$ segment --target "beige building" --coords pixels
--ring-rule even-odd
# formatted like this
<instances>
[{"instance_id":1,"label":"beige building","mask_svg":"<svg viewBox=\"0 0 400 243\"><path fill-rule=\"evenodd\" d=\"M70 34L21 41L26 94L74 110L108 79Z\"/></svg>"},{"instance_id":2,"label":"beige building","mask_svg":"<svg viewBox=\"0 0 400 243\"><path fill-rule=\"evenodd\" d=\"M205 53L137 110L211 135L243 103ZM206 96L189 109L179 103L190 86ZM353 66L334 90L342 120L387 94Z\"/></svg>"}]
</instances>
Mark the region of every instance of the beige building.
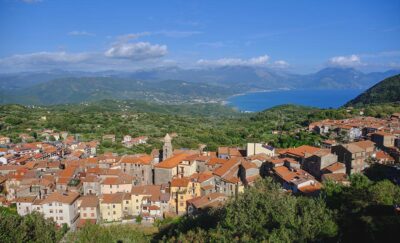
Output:
<instances>
[{"instance_id":1,"label":"beige building","mask_svg":"<svg viewBox=\"0 0 400 243\"><path fill-rule=\"evenodd\" d=\"M124 214L124 205L123 201L126 199L127 201L131 200L129 194L118 192L120 193L110 194L103 194L100 198L100 209L101 217L102 221L106 222L121 221L125 215Z\"/></svg>"},{"instance_id":2,"label":"beige building","mask_svg":"<svg viewBox=\"0 0 400 243\"><path fill-rule=\"evenodd\" d=\"M266 155L271 157L275 156L275 148L267 144L257 143L247 143L247 156L251 156L259 154L266 154Z\"/></svg>"}]
</instances>

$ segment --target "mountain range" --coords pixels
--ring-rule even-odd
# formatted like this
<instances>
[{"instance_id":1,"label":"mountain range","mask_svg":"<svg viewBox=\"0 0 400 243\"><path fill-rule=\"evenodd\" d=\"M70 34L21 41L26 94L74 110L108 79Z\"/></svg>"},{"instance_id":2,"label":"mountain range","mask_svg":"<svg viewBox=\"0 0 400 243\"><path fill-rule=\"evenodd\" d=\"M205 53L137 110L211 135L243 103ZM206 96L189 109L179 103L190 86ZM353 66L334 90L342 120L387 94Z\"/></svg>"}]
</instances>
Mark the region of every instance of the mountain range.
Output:
<instances>
[{"instance_id":1,"label":"mountain range","mask_svg":"<svg viewBox=\"0 0 400 243\"><path fill-rule=\"evenodd\" d=\"M399 74L400 70L391 70L384 72L365 73L352 68L325 68L315 73L300 75L260 67L238 66L227 66L197 69L185 69L173 67L131 72L110 71L94 72L79 72L59 70L52 70L45 72L29 72L6 74L0 74L0 103L41 104L50 104L73 103L106 99L133 99L169 103L195 103L214 102L235 94L253 91L283 89L365 89L388 77Z\"/></svg>"}]
</instances>

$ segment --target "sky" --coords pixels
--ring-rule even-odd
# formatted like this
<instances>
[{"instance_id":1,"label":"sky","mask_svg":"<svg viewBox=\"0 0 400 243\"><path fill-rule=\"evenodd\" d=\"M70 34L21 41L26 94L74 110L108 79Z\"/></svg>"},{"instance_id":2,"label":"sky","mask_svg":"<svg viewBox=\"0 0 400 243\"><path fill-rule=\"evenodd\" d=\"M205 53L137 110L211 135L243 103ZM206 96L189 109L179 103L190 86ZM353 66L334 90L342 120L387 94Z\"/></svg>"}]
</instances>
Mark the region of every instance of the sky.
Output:
<instances>
[{"instance_id":1,"label":"sky","mask_svg":"<svg viewBox=\"0 0 400 243\"><path fill-rule=\"evenodd\" d=\"M297 73L310 73L326 67L351 67L367 72L400 69L400 0L331 1L321 0L240 1L236 0L207 1L171 0L165 1L85 0L0 0L0 72L37 71L55 69L90 71L113 70L131 71L145 69L170 67L193 68L206 68L224 66L257 66Z\"/></svg>"}]
</instances>

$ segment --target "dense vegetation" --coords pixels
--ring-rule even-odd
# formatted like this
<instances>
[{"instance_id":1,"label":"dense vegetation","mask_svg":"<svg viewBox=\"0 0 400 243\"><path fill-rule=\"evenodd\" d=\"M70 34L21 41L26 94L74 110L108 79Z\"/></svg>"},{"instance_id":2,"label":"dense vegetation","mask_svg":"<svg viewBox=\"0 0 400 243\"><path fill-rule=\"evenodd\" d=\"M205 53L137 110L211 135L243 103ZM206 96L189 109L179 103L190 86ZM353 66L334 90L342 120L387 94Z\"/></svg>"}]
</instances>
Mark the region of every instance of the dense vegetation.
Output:
<instances>
[{"instance_id":1,"label":"dense vegetation","mask_svg":"<svg viewBox=\"0 0 400 243\"><path fill-rule=\"evenodd\" d=\"M7 243L38 242L36 243L49 242L59 242L64 235L68 229L67 227L57 228L55 222L51 220L44 219L42 215L38 213L33 213L23 217L19 216L16 211L11 208L0 207L0 242Z\"/></svg>"},{"instance_id":2,"label":"dense vegetation","mask_svg":"<svg viewBox=\"0 0 400 243\"><path fill-rule=\"evenodd\" d=\"M135 242L139 243L146 242L150 242L152 234L154 234L154 229L151 227L143 227L139 228L138 226L130 225L107 225L101 226L99 225L87 224L81 230L73 232L68 233L66 240L67 242L84 243L90 243L94 242L98 243L121 242Z\"/></svg>"},{"instance_id":3,"label":"dense vegetation","mask_svg":"<svg viewBox=\"0 0 400 243\"><path fill-rule=\"evenodd\" d=\"M216 104L176 105L163 105L134 101L118 101L107 100L98 102L89 103L38 107L34 106L27 107L18 105L8 105L0 106L0 134L11 137L15 143L21 140L17 137L21 133L27 133L40 140L37 133L45 128L66 131L72 134L79 134L82 141L96 140L101 141L103 134L115 134L117 138L117 143L104 142L100 143L100 152L107 151L126 153L150 152L154 148L159 148L163 145L160 139L167 133L177 132L179 136L173 139L174 148L197 148L201 144L206 144L208 150L214 150L219 146L242 146L248 142L267 142L277 147L291 147L305 144L318 145L323 137L305 131L304 127L313 121L329 118L334 119L341 119L359 114L361 109L348 110L344 109L320 109L308 107L291 105L284 105L269 109L262 112L251 114L240 113L228 107ZM364 109L365 115L385 117L394 112L400 112L400 105L386 104L388 105L370 106ZM120 142L123 136L128 134L135 136L145 135L150 137L148 144L134 147L130 149L124 148Z\"/></svg>"},{"instance_id":4,"label":"dense vegetation","mask_svg":"<svg viewBox=\"0 0 400 243\"><path fill-rule=\"evenodd\" d=\"M394 102L400 102L400 75L397 75L386 79L373 86L357 97L346 104L346 106L358 106L370 104L376 104Z\"/></svg>"},{"instance_id":5,"label":"dense vegetation","mask_svg":"<svg viewBox=\"0 0 400 243\"><path fill-rule=\"evenodd\" d=\"M321 196L316 198L296 197L282 190L280 186L268 178L258 181L254 187L250 187L236 198L232 198L225 206L215 209L207 210L196 216L185 216L173 219L169 218L155 223L160 228L158 232L138 230L137 226L99 226L87 225L83 230L69 235L69 241L80 242L90 242L94 240L98 242L108 242L120 240L127 242L131 241L140 242L150 241L177 242L326 242L384 242L388 240L398 238L399 234L396 230L400 227L400 218L393 205L400 204L400 188L387 180L374 182L362 175L351 176L351 186L344 186L329 182L325 186Z\"/></svg>"},{"instance_id":6,"label":"dense vegetation","mask_svg":"<svg viewBox=\"0 0 400 243\"><path fill-rule=\"evenodd\" d=\"M220 209L207 211L197 217L184 217L160 228L160 233L154 237L160 240L174 242L279 242L385 242L399 237L400 218L393 205L400 204L400 188L387 180L377 182L373 182L363 175L356 175L351 178L351 186L344 186L329 182L325 185L324 190L319 198L312 198L296 197L281 190L277 184L268 179L258 182L255 187L248 188L245 192L232 200Z\"/></svg>"}]
</instances>

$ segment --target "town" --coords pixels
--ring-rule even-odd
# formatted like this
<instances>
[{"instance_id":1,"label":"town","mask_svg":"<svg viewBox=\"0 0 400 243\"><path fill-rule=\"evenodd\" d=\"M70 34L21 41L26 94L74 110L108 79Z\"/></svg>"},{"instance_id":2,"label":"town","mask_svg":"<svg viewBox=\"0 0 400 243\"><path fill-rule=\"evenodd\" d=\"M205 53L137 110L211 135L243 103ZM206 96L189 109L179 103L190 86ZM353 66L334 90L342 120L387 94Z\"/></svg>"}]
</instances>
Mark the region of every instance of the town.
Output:
<instances>
[{"instance_id":1,"label":"town","mask_svg":"<svg viewBox=\"0 0 400 243\"><path fill-rule=\"evenodd\" d=\"M110 152L97 154L98 141L80 141L79 135L48 129L37 131L39 140L25 133L19 134L20 142L15 143L7 136L0 136L0 204L4 207L16 206L18 214L23 216L35 211L41 213L45 218L54 220L58 226L67 225L72 231L81 228L86 224L129 223L153 223L158 219L183 215L195 215L205 209L222 206L230 197L235 197L253 185L259 178L270 177L282 185L283 189L295 195L317 196L327 180L344 185L349 185L349 175L361 173L374 163L396 168L400 159L400 113L395 113L387 118L378 118L363 116L339 120L324 120L311 123L306 130L311 133L321 134L328 138L317 146L304 145L291 148L276 148L263 142L255 143L248 143L242 147L221 146L215 151L208 151L205 144L197 149L173 148L172 141L179 133L172 132L164 136L162 148L155 149L149 154L118 154ZM149 138L145 135L136 137L126 134L120 142L114 134L104 134L101 140L113 143L120 143L129 148L141 144L146 144Z\"/></svg>"}]
</instances>

